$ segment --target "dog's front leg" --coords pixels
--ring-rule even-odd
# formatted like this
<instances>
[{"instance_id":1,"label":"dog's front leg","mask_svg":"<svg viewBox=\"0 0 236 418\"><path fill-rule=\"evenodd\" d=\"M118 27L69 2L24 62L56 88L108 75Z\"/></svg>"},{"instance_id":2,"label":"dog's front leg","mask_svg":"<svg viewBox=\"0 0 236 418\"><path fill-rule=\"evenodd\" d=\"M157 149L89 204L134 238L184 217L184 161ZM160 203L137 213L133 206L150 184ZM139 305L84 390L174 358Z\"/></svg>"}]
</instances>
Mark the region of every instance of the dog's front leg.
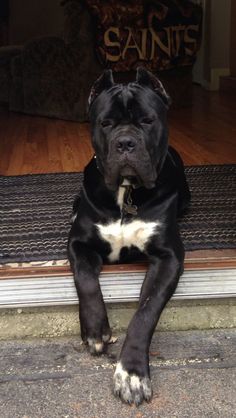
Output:
<instances>
[{"instance_id":1,"label":"dog's front leg","mask_svg":"<svg viewBox=\"0 0 236 418\"><path fill-rule=\"evenodd\" d=\"M144 400L149 401L152 396L152 392L149 369L149 348L152 336L158 320L164 307L174 292L177 286L179 277L182 271L183 260L183 256L177 257L175 251L170 249L166 249L156 257L152 256L150 260L150 265L143 284L141 292L139 307L132 320L128 328L127 334L116 369L114 376L114 393L127 403L134 403L138 405Z\"/></svg>"},{"instance_id":2,"label":"dog's front leg","mask_svg":"<svg viewBox=\"0 0 236 418\"><path fill-rule=\"evenodd\" d=\"M99 276L102 266L102 260L99 254L78 241L74 241L70 246L69 252L70 256L70 261L74 275L75 284L79 299L79 309L81 332L81 336L84 342L88 344L91 354L100 354L103 352L105 344L109 342L111 335L111 330L109 324L105 305L99 283Z\"/></svg>"}]
</instances>

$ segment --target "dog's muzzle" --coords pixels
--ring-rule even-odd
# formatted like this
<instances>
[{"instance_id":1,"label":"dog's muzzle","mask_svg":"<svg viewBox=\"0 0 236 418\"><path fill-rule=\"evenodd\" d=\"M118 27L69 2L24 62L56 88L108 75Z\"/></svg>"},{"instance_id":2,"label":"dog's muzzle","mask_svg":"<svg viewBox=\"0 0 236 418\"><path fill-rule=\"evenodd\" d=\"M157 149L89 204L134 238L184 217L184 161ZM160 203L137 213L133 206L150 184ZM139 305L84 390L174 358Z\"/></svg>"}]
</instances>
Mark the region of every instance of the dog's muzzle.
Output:
<instances>
[{"instance_id":1,"label":"dog's muzzle","mask_svg":"<svg viewBox=\"0 0 236 418\"><path fill-rule=\"evenodd\" d=\"M156 175L156 171L152 164L151 159L145 144L145 139L136 127L128 125L120 127L114 130L109 140L109 146L107 158L105 165L105 181L108 187L114 190L122 183L122 179L127 178L131 179L131 183L138 185L143 185L148 188L151 188L155 186Z\"/></svg>"}]
</instances>

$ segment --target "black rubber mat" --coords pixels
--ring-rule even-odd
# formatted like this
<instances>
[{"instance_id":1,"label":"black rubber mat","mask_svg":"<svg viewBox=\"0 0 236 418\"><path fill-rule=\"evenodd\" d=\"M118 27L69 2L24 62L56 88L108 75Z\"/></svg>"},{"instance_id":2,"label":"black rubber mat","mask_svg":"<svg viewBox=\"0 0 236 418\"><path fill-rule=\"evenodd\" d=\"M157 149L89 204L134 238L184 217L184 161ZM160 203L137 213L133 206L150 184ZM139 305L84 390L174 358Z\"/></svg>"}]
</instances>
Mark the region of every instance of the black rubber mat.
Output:
<instances>
[{"instance_id":1,"label":"black rubber mat","mask_svg":"<svg viewBox=\"0 0 236 418\"><path fill-rule=\"evenodd\" d=\"M50 174L19 176L0 176L0 263L41 261L65 259L68 233L70 226L70 219L74 197L79 193L83 177L83 173L62 173L58 174ZM236 165L212 165L208 166L194 166L186 168L186 173L192 194L192 201L190 211L180 222L180 229L186 250L236 248Z\"/></svg>"}]
</instances>

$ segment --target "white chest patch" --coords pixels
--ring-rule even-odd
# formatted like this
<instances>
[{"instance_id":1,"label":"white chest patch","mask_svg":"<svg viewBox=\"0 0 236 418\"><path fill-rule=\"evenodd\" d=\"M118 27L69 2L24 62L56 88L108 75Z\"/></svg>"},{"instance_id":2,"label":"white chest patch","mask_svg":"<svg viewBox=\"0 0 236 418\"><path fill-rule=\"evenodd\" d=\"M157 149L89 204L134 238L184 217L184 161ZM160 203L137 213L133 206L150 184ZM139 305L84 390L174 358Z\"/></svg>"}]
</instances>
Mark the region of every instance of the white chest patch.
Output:
<instances>
[{"instance_id":1,"label":"white chest patch","mask_svg":"<svg viewBox=\"0 0 236 418\"><path fill-rule=\"evenodd\" d=\"M157 221L155 222L146 222L139 220L135 220L125 224L121 224L120 220L106 225L98 224L96 225L99 231L101 238L108 242L111 246L112 251L109 255L109 260L113 262L118 260L120 252L123 247L131 247L132 245L136 247L141 251L144 251L146 245L152 236L156 232L157 228L161 223Z\"/></svg>"}]
</instances>

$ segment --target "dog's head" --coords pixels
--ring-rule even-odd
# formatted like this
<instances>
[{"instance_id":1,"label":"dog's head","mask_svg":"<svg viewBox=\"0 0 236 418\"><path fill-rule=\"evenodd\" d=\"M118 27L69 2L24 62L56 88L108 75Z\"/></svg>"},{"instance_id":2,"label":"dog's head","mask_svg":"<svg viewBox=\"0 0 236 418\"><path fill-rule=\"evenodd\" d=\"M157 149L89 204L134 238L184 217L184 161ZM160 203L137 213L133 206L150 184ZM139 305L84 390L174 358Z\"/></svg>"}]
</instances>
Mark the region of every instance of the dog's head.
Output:
<instances>
[{"instance_id":1,"label":"dog's head","mask_svg":"<svg viewBox=\"0 0 236 418\"><path fill-rule=\"evenodd\" d=\"M104 177L107 187L112 190L116 190L125 179L135 186L141 185L147 188L153 188L166 156L168 146L167 137L168 137L166 115L169 104L169 98L160 80L143 68L139 68L137 72L136 81L126 85L114 83L111 70L106 70L96 82L92 88L89 99L89 111L92 133L92 142L96 155L98 168Z\"/></svg>"}]
</instances>

